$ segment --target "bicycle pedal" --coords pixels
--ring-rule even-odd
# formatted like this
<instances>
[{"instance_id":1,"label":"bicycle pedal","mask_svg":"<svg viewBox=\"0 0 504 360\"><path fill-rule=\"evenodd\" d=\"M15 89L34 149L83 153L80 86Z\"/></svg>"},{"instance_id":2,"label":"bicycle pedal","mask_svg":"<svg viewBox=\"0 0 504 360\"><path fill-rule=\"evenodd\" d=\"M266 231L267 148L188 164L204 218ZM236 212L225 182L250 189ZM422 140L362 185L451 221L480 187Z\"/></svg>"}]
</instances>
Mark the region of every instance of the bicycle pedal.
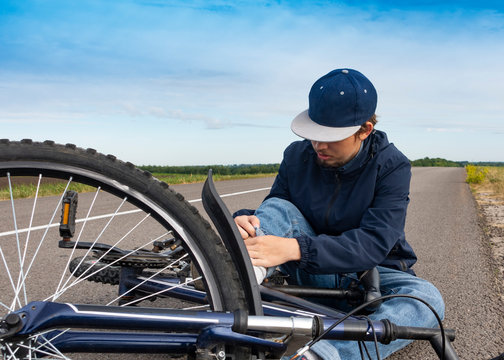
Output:
<instances>
[{"instance_id":1,"label":"bicycle pedal","mask_svg":"<svg viewBox=\"0 0 504 360\"><path fill-rule=\"evenodd\" d=\"M63 241L68 242L74 235L75 230L76 216L78 200L78 192L70 190L65 193L65 195L62 200L62 208L61 219L59 229L60 236L62 237Z\"/></svg>"}]
</instances>

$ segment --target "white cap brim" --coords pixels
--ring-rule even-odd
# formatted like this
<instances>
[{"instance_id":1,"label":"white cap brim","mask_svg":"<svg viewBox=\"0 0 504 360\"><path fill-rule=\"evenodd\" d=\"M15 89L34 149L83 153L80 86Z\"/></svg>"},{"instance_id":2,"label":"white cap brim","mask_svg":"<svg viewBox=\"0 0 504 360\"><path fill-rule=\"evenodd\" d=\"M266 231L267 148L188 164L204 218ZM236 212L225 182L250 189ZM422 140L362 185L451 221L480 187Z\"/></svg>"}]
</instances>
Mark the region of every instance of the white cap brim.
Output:
<instances>
[{"instance_id":1,"label":"white cap brim","mask_svg":"<svg viewBox=\"0 0 504 360\"><path fill-rule=\"evenodd\" d=\"M320 125L310 119L307 109L294 118L291 124L291 130L297 135L303 138L310 140L324 142L334 142L343 140L353 135L359 130L361 126L341 127L331 127Z\"/></svg>"}]
</instances>

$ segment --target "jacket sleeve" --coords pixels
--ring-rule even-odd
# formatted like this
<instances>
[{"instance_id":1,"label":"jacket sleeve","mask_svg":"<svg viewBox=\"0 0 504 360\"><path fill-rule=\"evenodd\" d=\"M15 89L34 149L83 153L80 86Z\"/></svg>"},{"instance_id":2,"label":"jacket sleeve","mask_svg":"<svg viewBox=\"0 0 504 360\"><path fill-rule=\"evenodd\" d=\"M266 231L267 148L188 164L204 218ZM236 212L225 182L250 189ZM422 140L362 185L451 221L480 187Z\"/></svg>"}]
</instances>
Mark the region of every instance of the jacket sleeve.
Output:
<instances>
[{"instance_id":1,"label":"jacket sleeve","mask_svg":"<svg viewBox=\"0 0 504 360\"><path fill-rule=\"evenodd\" d=\"M301 259L298 266L312 273L340 273L361 271L369 269L381 264L400 239L404 239L404 230L407 206L409 202L409 190L411 175L411 167L409 161L394 162L389 159L378 172L375 189L374 198L371 205L365 212L361 219L359 227L344 232L337 236L333 236L322 234L313 237L303 236L297 238L301 251Z\"/></svg>"}]
</instances>

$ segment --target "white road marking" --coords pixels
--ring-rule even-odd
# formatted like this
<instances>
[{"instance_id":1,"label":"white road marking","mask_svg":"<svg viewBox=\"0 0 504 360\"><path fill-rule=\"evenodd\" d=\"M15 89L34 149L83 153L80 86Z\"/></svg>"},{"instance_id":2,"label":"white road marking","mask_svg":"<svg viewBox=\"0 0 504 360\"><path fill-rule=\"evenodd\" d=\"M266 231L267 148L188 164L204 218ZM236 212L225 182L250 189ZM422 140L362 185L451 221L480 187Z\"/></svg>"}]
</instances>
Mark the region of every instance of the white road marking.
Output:
<instances>
[{"instance_id":1,"label":"white road marking","mask_svg":"<svg viewBox=\"0 0 504 360\"><path fill-rule=\"evenodd\" d=\"M0 233L0 237L23 233L30 231L43 230L49 227L49 228L56 227L60 225L59 223L53 223L55 224L44 225L21 229L9 231ZM241 195L256 192L270 190L272 187L267 187L263 188L255 189L250 190L232 193L220 195L221 198ZM87 221L97 220L112 217L114 214L111 213L92 217L88 218ZM134 210L127 211L121 212L116 214L116 216L122 215L126 215L136 213L141 211L139 208ZM188 200L189 203L194 203L203 201L201 198L199 199ZM85 221L87 219L78 219L75 223L80 223Z\"/></svg>"}]
</instances>

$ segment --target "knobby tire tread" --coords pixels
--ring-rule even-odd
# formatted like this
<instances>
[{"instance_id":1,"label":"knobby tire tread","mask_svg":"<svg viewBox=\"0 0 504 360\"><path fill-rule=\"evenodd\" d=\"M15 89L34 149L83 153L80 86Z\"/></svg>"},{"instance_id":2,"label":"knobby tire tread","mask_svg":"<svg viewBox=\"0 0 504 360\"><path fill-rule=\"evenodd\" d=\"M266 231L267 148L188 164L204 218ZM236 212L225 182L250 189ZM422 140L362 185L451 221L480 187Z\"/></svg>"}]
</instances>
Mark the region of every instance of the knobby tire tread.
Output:
<instances>
[{"instance_id":1,"label":"knobby tire tread","mask_svg":"<svg viewBox=\"0 0 504 360\"><path fill-rule=\"evenodd\" d=\"M5 139L0 139L0 163L4 164L0 168L0 176L4 178L9 170L8 162L32 161L61 164L100 173L110 179L114 179L136 190L167 211L190 232L205 256L206 261L213 270L223 305L223 310L230 311L241 309L247 309L247 303L239 277L230 257L220 239L207 221L200 215L198 210L186 201L182 195L174 191L165 183L160 181L147 171L143 171L137 168L131 163L118 160L114 155L104 155L91 148L86 149L80 148L72 144L60 145L53 141L37 142L27 139L19 141L12 141Z\"/></svg>"}]
</instances>

